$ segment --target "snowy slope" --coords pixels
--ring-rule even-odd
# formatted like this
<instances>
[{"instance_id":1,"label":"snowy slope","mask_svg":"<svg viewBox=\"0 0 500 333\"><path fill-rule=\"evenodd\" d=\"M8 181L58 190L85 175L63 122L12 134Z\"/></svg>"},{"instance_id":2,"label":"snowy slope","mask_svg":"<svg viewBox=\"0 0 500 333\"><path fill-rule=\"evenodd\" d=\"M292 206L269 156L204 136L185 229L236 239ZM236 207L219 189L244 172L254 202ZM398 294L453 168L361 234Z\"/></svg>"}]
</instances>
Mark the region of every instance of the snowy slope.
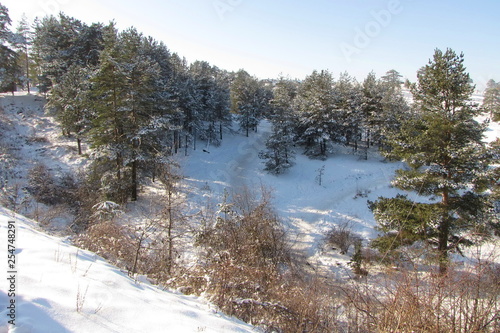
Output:
<instances>
[{"instance_id":1,"label":"snowy slope","mask_svg":"<svg viewBox=\"0 0 500 333\"><path fill-rule=\"evenodd\" d=\"M146 283L135 282L124 273L90 252L79 249L60 239L49 236L36 230L36 223L0 207L0 231L2 247L6 247L7 231L7 221L14 220L17 226L17 265L18 269L17 284L17 315L15 329L8 330L6 305L9 301L7 279L2 275L0 287L0 332L60 333L65 332L247 332L255 332L252 327L219 313L208 304L196 298L161 290ZM2 271L6 272L6 255L2 249Z\"/></svg>"}]
</instances>

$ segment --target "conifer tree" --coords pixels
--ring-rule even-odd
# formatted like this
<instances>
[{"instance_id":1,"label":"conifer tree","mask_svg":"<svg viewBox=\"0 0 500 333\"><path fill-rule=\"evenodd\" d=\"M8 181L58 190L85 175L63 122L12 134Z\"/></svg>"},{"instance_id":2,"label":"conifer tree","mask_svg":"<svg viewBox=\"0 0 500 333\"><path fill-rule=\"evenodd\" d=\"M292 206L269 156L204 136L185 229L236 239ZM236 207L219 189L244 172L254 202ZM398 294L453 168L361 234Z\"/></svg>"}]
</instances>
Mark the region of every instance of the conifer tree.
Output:
<instances>
[{"instance_id":1,"label":"conifer tree","mask_svg":"<svg viewBox=\"0 0 500 333\"><path fill-rule=\"evenodd\" d=\"M231 84L231 111L237 115L240 126L240 128L246 132L248 138L250 129L256 129L260 120L262 104L258 79L250 76L244 69L237 72L235 77Z\"/></svg>"},{"instance_id":2,"label":"conifer tree","mask_svg":"<svg viewBox=\"0 0 500 333\"><path fill-rule=\"evenodd\" d=\"M362 102L361 106L362 122L364 126L365 133L364 135L366 143L366 147L369 148L373 142L380 142L381 138L380 135L381 127L384 121L382 104L383 94L382 87L374 72L370 72L369 74L362 84Z\"/></svg>"},{"instance_id":3,"label":"conifer tree","mask_svg":"<svg viewBox=\"0 0 500 333\"><path fill-rule=\"evenodd\" d=\"M343 133L340 139L343 142L348 145L353 145L354 151L358 151L358 144L362 137L362 116L361 112L362 98L362 93L360 84L346 72L345 72L340 75L339 80L335 82L334 88L338 97L338 105L340 112L339 123Z\"/></svg>"},{"instance_id":4,"label":"conifer tree","mask_svg":"<svg viewBox=\"0 0 500 333\"><path fill-rule=\"evenodd\" d=\"M9 28L12 22L9 15L7 7L0 4L0 60L1 58L0 67L0 91L10 91L14 92L22 72L18 64L18 54L13 50L12 43L12 37L13 35Z\"/></svg>"},{"instance_id":5,"label":"conifer tree","mask_svg":"<svg viewBox=\"0 0 500 333\"><path fill-rule=\"evenodd\" d=\"M47 107L55 109L56 116L63 130L63 134L70 136L72 132L75 134L78 148L78 153L82 155L82 148L81 144L82 138L86 132L90 129L92 117L91 104L89 97L90 89L89 70L73 64L63 76L58 84L54 85L48 100Z\"/></svg>"},{"instance_id":6,"label":"conifer tree","mask_svg":"<svg viewBox=\"0 0 500 333\"><path fill-rule=\"evenodd\" d=\"M409 116L410 108L403 94L401 87L402 83L400 74L395 70L390 70L381 79L380 85L382 92L381 107L382 105L380 128L379 127L380 140L383 142L389 132L394 132L399 130L399 127L402 121Z\"/></svg>"},{"instance_id":7,"label":"conifer tree","mask_svg":"<svg viewBox=\"0 0 500 333\"><path fill-rule=\"evenodd\" d=\"M271 173L278 174L282 173L287 169L292 166L295 153L292 147L294 142L294 128L296 120L296 113L292 107L294 98L297 92L297 85L295 82L281 78L276 84L273 91L274 96L271 102L273 112L270 118L272 125L272 133L266 141L266 150L260 152L259 156L266 160L265 169Z\"/></svg>"},{"instance_id":8,"label":"conifer tree","mask_svg":"<svg viewBox=\"0 0 500 333\"><path fill-rule=\"evenodd\" d=\"M93 93L97 101L95 106L96 114L92 135L93 144L115 163L116 169L116 177L118 184L122 178L122 170L127 171L124 179L125 189L130 189L130 196L132 200L137 200L138 179L138 171L140 162L148 162L154 159L153 152L161 148L155 146L149 137L154 127L154 122L156 114L156 107L155 90L160 71L158 64L148 56L143 53L144 45L147 41L133 28L118 34L113 25L109 25L105 38L105 49L101 55L101 64L93 80Z\"/></svg>"},{"instance_id":9,"label":"conifer tree","mask_svg":"<svg viewBox=\"0 0 500 333\"><path fill-rule=\"evenodd\" d=\"M29 55L30 47L32 43L33 35L27 19L24 14L16 30L15 39L14 44L19 53L19 59L20 63L19 66L23 69L23 73L22 77L21 82L27 89L28 95L30 92L31 81L30 76L30 70L31 60Z\"/></svg>"},{"instance_id":10,"label":"conifer tree","mask_svg":"<svg viewBox=\"0 0 500 333\"><path fill-rule=\"evenodd\" d=\"M485 111L489 113L491 118L495 121L500 121L500 83L498 83L493 80L488 80L487 87L484 93L483 108Z\"/></svg>"},{"instance_id":11,"label":"conifer tree","mask_svg":"<svg viewBox=\"0 0 500 333\"><path fill-rule=\"evenodd\" d=\"M487 200L482 193L484 189L484 177L492 159L487 153L482 139L485 126L474 119L479 113L479 109L469 101L474 88L464 65L464 57L449 49L444 52L436 49L433 59L418 71L418 82L410 86L418 109L413 117L403 122L400 129L391 133L387 141L391 148L386 153L388 157L399 159L407 163L410 169L398 170L393 185L403 190L414 191L423 196L441 198L438 202L423 203L413 201L404 195L393 198L381 198L370 205L383 235L373 242L379 249L389 250L418 241L424 241L434 245L438 255L440 272L445 273L447 269L450 251L460 251L460 247L473 244L478 233L487 233L489 224Z\"/></svg>"},{"instance_id":12,"label":"conifer tree","mask_svg":"<svg viewBox=\"0 0 500 333\"><path fill-rule=\"evenodd\" d=\"M322 158L326 157L327 151L327 143L330 141L338 141L343 131L340 120L341 112L338 104L338 97L333 89L334 85L334 81L332 75L328 71L314 72L301 83L296 100L296 106L298 113L299 120L298 125L299 137L299 141L306 145L306 154L310 156L318 156Z\"/></svg>"}]
</instances>

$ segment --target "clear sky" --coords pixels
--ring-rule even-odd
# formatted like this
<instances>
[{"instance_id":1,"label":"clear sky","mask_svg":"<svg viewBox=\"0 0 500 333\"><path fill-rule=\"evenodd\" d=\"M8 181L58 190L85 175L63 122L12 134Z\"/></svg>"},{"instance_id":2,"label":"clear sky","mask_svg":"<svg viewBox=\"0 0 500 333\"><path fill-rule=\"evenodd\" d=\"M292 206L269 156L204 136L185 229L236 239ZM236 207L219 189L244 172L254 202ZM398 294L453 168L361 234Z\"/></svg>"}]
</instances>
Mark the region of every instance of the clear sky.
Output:
<instances>
[{"instance_id":1,"label":"clear sky","mask_svg":"<svg viewBox=\"0 0 500 333\"><path fill-rule=\"evenodd\" d=\"M500 0L287 0L145 0L141 1L119 0L0 0L8 8L14 28L24 12L31 22L36 16L54 15L61 11L86 23L115 21L121 30L134 25L139 31L165 43L170 50L186 57L188 61L203 60L226 70L244 69L260 78L277 78L280 74L301 79L315 70L328 69L336 76L345 71L362 81L372 69L379 77L390 69L395 69L414 82L418 69L426 64L436 48L444 50L449 47L465 56L465 64L479 90L490 78L500 82Z\"/></svg>"}]
</instances>

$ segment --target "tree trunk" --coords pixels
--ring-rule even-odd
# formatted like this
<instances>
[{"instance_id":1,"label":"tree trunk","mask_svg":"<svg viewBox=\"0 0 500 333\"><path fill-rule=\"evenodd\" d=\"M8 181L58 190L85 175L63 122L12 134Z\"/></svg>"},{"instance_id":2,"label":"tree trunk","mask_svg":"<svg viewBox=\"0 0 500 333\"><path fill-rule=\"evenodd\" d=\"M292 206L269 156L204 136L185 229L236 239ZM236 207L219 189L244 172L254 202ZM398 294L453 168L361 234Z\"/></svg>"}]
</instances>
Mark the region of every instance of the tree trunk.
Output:
<instances>
[{"instance_id":1,"label":"tree trunk","mask_svg":"<svg viewBox=\"0 0 500 333\"><path fill-rule=\"evenodd\" d=\"M82 155L81 139L79 138L77 138L78 154L81 155Z\"/></svg>"},{"instance_id":2,"label":"tree trunk","mask_svg":"<svg viewBox=\"0 0 500 333\"><path fill-rule=\"evenodd\" d=\"M25 50L26 62L26 66L27 88L28 96L30 93L30 87L29 70L29 63L28 50L26 46Z\"/></svg>"},{"instance_id":3,"label":"tree trunk","mask_svg":"<svg viewBox=\"0 0 500 333\"><path fill-rule=\"evenodd\" d=\"M173 262L173 238L172 234L173 228L173 224L172 203L172 193L170 190L168 194L168 199L167 216L168 220L167 229L167 239L168 243L167 260L167 274L170 275L172 270Z\"/></svg>"},{"instance_id":4,"label":"tree trunk","mask_svg":"<svg viewBox=\"0 0 500 333\"><path fill-rule=\"evenodd\" d=\"M138 188L137 181L137 162L135 159L132 163L132 167L131 174L132 172L131 179L131 201L137 201L138 194L137 193L137 186Z\"/></svg>"},{"instance_id":5,"label":"tree trunk","mask_svg":"<svg viewBox=\"0 0 500 333\"><path fill-rule=\"evenodd\" d=\"M447 209L444 209L443 215L443 219L440 224L438 228L438 241L439 263L439 271L441 275L446 274L448 267L448 242L450 227L450 223ZM442 203L443 207L448 207L449 201L449 192L445 189L442 194Z\"/></svg>"}]
</instances>

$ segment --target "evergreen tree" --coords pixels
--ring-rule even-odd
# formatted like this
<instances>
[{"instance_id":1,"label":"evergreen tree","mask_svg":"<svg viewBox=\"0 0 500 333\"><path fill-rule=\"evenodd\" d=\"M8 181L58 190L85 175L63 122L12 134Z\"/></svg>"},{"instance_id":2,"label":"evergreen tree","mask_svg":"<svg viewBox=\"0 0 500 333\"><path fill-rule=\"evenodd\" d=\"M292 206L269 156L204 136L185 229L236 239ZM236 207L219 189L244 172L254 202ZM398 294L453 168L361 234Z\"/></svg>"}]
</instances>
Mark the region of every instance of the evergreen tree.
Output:
<instances>
[{"instance_id":1,"label":"evergreen tree","mask_svg":"<svg viewBox=\"0 0 500 333\"><path fill-rule=\"evenodd\" d=\"M231 84L231 111L236 114L240 125L240 128L246 132L248 138L250 129L256 129L260 119L263 104L262 103L262 96L258 80L252 77L245 70L241 70L237 72L235 77Z\"/></svg>"},{"instance_id":2,"label":"evergreen tree","mask_svg":"<svg viewBox=\"0 0 500 333\"><path fill-rule=\"evenodd\" d=\"M138 178L140 163L146 164L155 159L154 152L160 150L150 139L151 132L155 130L157 117L155 91L160 71L158 64L143 52L148 41L134 29L127 30L118 35L112 24L107 30L105 38L105 49L101 55L101 64L93 80L94 84L93 93L98 101L95 108L97 112L92 133L92 139L94 146L98 147L109 158L115 162L117 183L122 180L122 168L126 173L124 180L124 189L130 190L131 201L137 200Z\"/></svg>"},{"instance_id":3,"label":"evergreen tree","mask_svg":"<svg viewBox=\"0 0 500 333\"><path fill-rule=\"evenodd\" d=\"M18 64L18 54L13 49L12 45L13 39L13 35L9 28L12 22L9 15L7 7L0 4L0 59L3 59L0 63L0 91L12 91L13 94L16 89L16 87L22 72Z\"/></svg>"},{"instance_id":4,"label":"evergreen tree","mask_svg":"<svg viewBox=\"0 0 500 333\"><path fill-rule=\"evenodd\" d=\"M358 151L358 144L362 137L362 119L361 114L362 94L360 85L356 80L345 72L340 75L339 80L335 84L334 88L338 97L338 106L340 110L340 127L344 130L341 139L343 141L348 145L353 145L354 151Z\"/></svg>"},{"instance_id":5,"label":"evergreen tree","mask_svg":"<svg viewBox=\"0 0 500 333\"><path fill-rule=\"evenodd\" d=\"M460 250L460 246L473 244L474 238L467 236L486 232L489 221L486 198L481 194L484 189L484 176L491 162L491 157L487 154L482 140L485 125L473 120L479 113L478 108L469 101L474 88L463 64L464 57L449 49L445 52L436 49L433 59L418 72L418 83L410 85L416 103L417 111L413 117L403 122L399 130L392 133L388 138L388 143L391 148L387 156L405 161L411 169L398 171L392 185L404 190L415 191L421 195L441 198L440 202L430 203L414 202L403 196L392 198L381 198L370 205L383 235L375 241L375 245L384 250L389 250L402 245L411 244L417 241L425 241L435 245L439 259L440 273L447 271L449 251Z\"/></svg>"},{"instance_id":6,"label":"evergreen tree","mask_svg":"<svg viewBox=\"0 0 500 333\"><path fill-rule=\"evenodd\" d=\"M381 84L382 94L381 104L382 106L381 117L383 120L380 124L380 138L383 143L388 133L398 131L401 123L405 119L409 117L410 108L406 100L403 95L401 87L402 83L400 73L394 70L390 70L381 79L380 86Z\"/></svg>"},{"instance_id":7,"label":"evergreen tree","mask_svg":"<svg viewBox=\"0 0 500 333\"><path fill-rule=\"evenodd\" d=\"M47 107L55 109L56 116L63 130L63 134L70 136L73 132L76 137L78 148L78 153L82 154L81 140L84 135L90 128L92 116L90 108L91 104L89 97L90 88L89 71L76 65L72 65L63 76L58 84L54 85L48 100Z\"/></svg>"},{"instance_id":8,"label":"evergreen tree","mask_svg":"<svg viewBox=\"0 0 500 333\"><path fill-rule=\"evenodd\" d=\"M491 118L495 121L500 121L500 83L497 83L493 80L488 80L487 87L484 93L484 98L482 107L485 111L489 113Z\"/></svg>"},{"instance_id":9,"label":"evergreen tree","mask_svg":"<svg viewBox=\"0 0 500 333\"><path fill-rule=\"evenodd\" d=\"M382 82L388 89L393 90L401 90L401 86L404 82L402 80L402 76L397 70L393 69L387 71L385 75L380 78Z\"/></svg>"},{"instance_id":10,"label":"evergreen tree","mask_svg":"<svg viewBox=\"0 0 500 333\"><path fill-rule=\"evenodd\" d=\"M39 90L43 92L48 92L51 88L53 84L57 84L64 74L71 66L76 65L82 67L92 67L97 66L100 52L103 48L102 35L103 27L99 24L95 24L90 27L76 19L65 15L61 13L57 18L53 16L47 17L35 22L35 37L33 41L33 53L40 72L40 76L39 80L40 84Z\"/></svg>"},{"instance_id":11,"label":"evergreen tree","mask_svg":"<svg viewBox=\"0 0 500 333\"><path fill-rule=\"evenodd\" d=\"M230 101L229 88L227 80L221 70L216 67L212 67L207 62L197 61L190 66L190 72L195 82L196 88L200 97L199 102L202 104L199 106L200 112L199 117L200 123L200 127L198 135L203 139L213 144L218 145L220 144L223 126L227 124L229 117L229 107Z\"/></svg>"},{"instance_id":12,"label":"evergreen tree","mask_svg":"<svg viewBox=\"0 0 500 333\"><path fill-rule=\"evenodd\" d=\"M383 92L382 87L374 72L370 72L362 85L362 102L361 107L362 121L365 133L364 136L366 144L366 148L369 148L373 142L381 142L381 127L385 120L383 114L383 104L382 106Z\"/></svg>"},{"instance_id":13,"label":"evergreen tree","mask_svg":"<svg viewBox=\"0 0 500 333\"><path fill-rule=\"evenodd\" d=\"M271 102L273 111L270 117L272 125L272 133L266 141L266 150L259 154L260 157L267 160L265 164L265 169L270 172L276 174L280 174L293 165L293 161L295 153L292 147L294 143L294 127L296 120L296 115L292 107L295 96L297 92L297 83L280 77L273 90L274 96Z\"/></svg>"},{"instance_id":14,"label":"evergreen tree","mask_svg":"<svg viewBox=\"0 0 500 333\"><path fill-rule=\"evenodd\" d=\"M101 53L99 65L91 79L91 96L95 115L90 133L90 140L98 158L112 163L115 167L101 176L102 189L106 200L125 202L126 199L121 196L123 192L127 192L128 184L123 181L124 175L124 165L127 143L125 137L125 127L124 122L126 118L122 112L127 93L126 76L120 68L119 55L120 57L118 33L113 23L104 28L104 49Z\"/></svg>"},{"instance_id":15,"label":"evergreen tree","mask_svg":"<svg viewBox=\"0 0 500 333\"><path fill-rule=\"evenodd\" d=\"M175 54L171 57L171 64L173 71L170 83L170 90L172 93L172 97L175 102L175 112L174 123L178 128L174 133L174 148L175 154L182 145L182 141L184 141L185 153L187 156L187 149L191 141L196 135L200 128L200 115L202 111L202 97L196 85L196 81L189 71L187 60Z\"/></svg>"},{"instance_id":16,"label":"evergreen tree","mask_svg":"<svg viewBox=\"0 0 500 333\"><path fill-rule=\"evenodd\" d=\"M343 131L341 124L341 110L337 104L339 99L334 90L334 83L332 75L328 71L314 72L301 83L296 100L296 106L298 113L299 120L298 129L300 142L306 145L306 154L310 156L318 156L322 158L326 157L327 151L327 143L330 141L341 141L341 135Z\"/></svg>"},{"instance_id":17,"label":"evergreen tree","mask_svg":"<svg viewBox=\"0 0 500 333\"><path fill-rule=\"evenodd\" d=\"M30 69L31 59L29 55L30 47L32 43L33 38L33 34L30 27L25 15L24 14L18 26L16 31L14 44L19 53L19 67L23 68L23 74L21 78L21 82L27 89L28 95L30 92L31 81L30 76Z\"/></svg>"}]
</instances>

